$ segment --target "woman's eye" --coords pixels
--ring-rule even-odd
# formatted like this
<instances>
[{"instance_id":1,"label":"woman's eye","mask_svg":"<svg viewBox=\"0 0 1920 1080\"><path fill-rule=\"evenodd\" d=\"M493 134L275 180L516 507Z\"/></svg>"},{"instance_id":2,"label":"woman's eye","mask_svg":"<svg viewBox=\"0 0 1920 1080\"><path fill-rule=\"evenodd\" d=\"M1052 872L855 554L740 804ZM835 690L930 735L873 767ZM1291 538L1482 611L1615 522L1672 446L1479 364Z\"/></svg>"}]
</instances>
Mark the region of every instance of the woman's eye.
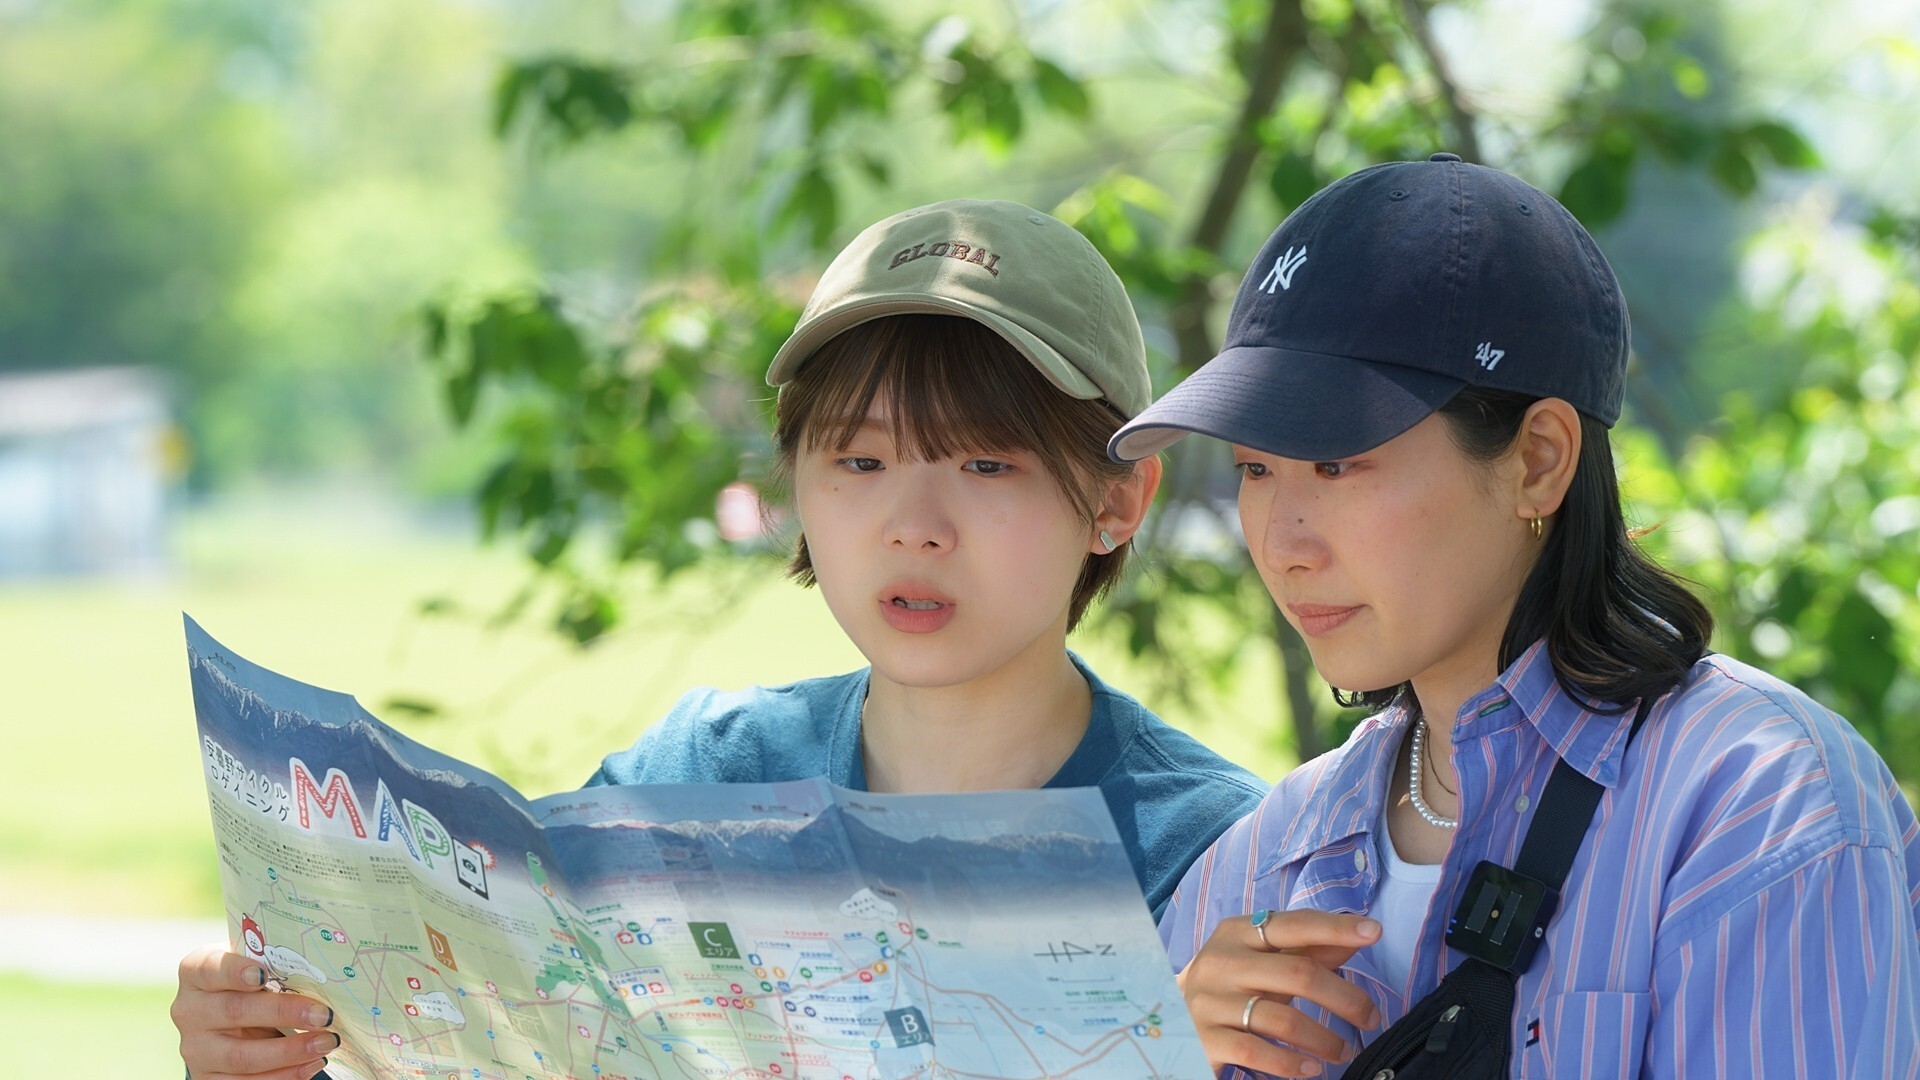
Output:
<instances>
[{"instance_id":1,"label":"woman's eye","mask_svg":"<svg viewBox=\"0 0 1920 1080\"><path fill-rule=\"evenodd\" d=\"M1009 463L988 459L975 459L966 463L964 468L983 476L995 476L1002 475L1012 470L1013 466Z\"/></svg>"},{"instance_id":2,"label":"woman's eye","mask_svg":"<svg viewBox=\"0 0 1920 1080\"><path fill-rule=\"evenodd\" d=\"M881 463L877 458L857 457L844 457L836 460L836 464L857 473L869 473L879 471Z\"/></svg>"},{"instance_id":3,"label":"woman's eye","mask_svg":"<svg viewBox=\"0 0 1920 1080\"><path fill-rule=\"evenodd\" d=\"M1314 468L1318 475L1325 478L1334 479L1344 476L1352 469L1352 462L1336 461L1315 463Z\"/></svg>"},{"instance_id":4,"label":"woman's eye","mask_svg":"<svg viewBox=\"0 0 1920 1080\"><path fill-rule=\"evenodd\" d=\"M1236 462L1234 468L1241 473L1242 479L1258 479L1267 476L1269 471L1266 465L1258 462L1248 461L1244 462Z\"/></svg>"}]
</instances>

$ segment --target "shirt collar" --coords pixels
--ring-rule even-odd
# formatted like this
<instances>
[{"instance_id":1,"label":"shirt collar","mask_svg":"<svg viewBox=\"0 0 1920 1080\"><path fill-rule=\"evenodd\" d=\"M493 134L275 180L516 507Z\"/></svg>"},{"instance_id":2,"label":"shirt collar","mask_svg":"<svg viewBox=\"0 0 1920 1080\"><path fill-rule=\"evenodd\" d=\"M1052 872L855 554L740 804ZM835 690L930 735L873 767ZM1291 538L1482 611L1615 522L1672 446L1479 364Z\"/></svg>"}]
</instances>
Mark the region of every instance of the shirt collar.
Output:
<instances>
[{"instance_id":1,"label":"shirt collar","mask_svg":"<svg viewBox=\"0 0 1920 1080\"><path fill-rule=\"evenodd\" d=\"M1297 781L1309 788L1296 799L1267 799L1261 810L1260 832L1282 838L1259 867L1262 875L1356 836L1376 831L1408 713L1397 701L1362 721L1341 749L1300 767ZM1572 767L1608 789L1618 784L1629 721L1604 703L1585 702L1568 694L1559 681L1543 638L1532 645L1490 685L1464 703L1452 738L1457 744L1530 723L1552 750ZM1314 813L1301 814L1303 805L1316 808Z\"/></svg>"},{"instance_id":2,"label":"shirt collar","mask_svg":"<svg viewBox=\"0 0 1920 1080\"><path fill-rule=\"evenodd\" d=\"M1265 800L1260 810L1259 832L1280 838L1260 865L1259 874L1265 874L1348 839L1373 833L1378 822L1380 809L1384 805L1399 742L1407 722L1407 711L1398 702L1362 720L1342 747L1300 767L1283 785L1304 783L1307 789L1295 798Z\"/></svg>"},{"instance_id":3,"label":"shirt collar","mask_svg":"<svg viewBox=\"0 0 1920 1080\"><path fill-rule=\"evenodd\" d=\"M1611 788L1618 782L1631 716L1608 704L1571 695L1560 682L1544 638L1534 642L1487 689L1467 702L1454 734L1456 743L1507 727L1523 718L1531 724L1559 758L1604 787ZM1518 716L1502 715L1495 702L1505 702L1517 707Z\"/></svg>"},{"instance_id":4,"label":"shirt collar","mask_svg":"<svg viewBox=\"0 0 1920 1080\"><path fill-rule=\"evenodd\" d=\"M1129 710L1115 710L1113 699L1116 695L1078 655L1069 650L1068 657L1087 682L1092 699L1087 731L1055 775L1042 786L1049 788L1084 786L1098 786L1113 770L1139 726L1139 717Z\"/></svg>"},{"instance_id":5,"label":"shirt collar","mask_svg":"<svg viewBox=\"0 0 1920 1080\"><path fill-rule=\"evenodd\" d=\"M1122 693L1111 688L1071 649L1067 657L1087 682L1092 699L1087 731L1055 775L1042 786L1048 788L1098 786L1111 773L1140 727L1144 708ZM850 722L836 732L835 746L829 751L830 782L855 790L866 790L867 784L861 740L862 711L871 683L871 666L850 679L841 709ZM1116 708L1115 698L1134 704L1132 709Z\"/></svg>"}]
</instances>

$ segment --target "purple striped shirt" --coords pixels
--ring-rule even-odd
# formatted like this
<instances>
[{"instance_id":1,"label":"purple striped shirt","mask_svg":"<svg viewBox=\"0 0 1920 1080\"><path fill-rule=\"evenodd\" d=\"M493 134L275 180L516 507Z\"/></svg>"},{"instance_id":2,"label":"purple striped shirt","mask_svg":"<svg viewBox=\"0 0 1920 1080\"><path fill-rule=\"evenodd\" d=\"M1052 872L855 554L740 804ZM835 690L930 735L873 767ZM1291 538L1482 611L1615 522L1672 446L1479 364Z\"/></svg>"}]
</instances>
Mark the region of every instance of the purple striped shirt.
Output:
<instances>
[{"instance_id":1,"label":"purple striped shirt","mask_svg":"<svg viewBox=\"0 0 1920 1080\"><path fill-rule=\"evenodd\" d=\"M1606 789L1540 949L1518 984L1513 1030L1515 1075L1525 1077L1920 1077L1920 824L1883 762L1850 725L1790 686L1724 656L1706 656L1677 691L1659 699L1630 748L1624 746L1627 717L1591 713L1559 687L1543 646L1538 643L1461 711L1452 739L1463 812L1415 950L1410 985L1387 985L1363 949L1343 969L1392 1023L1462 958L1443 943L1444 925L1467 878L1482 858L1512 866L1557 754ZM1263 908L1368 913L1380 881L1380 813L1408 715L1396 705L1364 721L1345 745L1295 770L1190 868L1159 925L1176 970L1184 969L1219 920ZM1360 1032L1308 1002L1307 1013L1352 1042ZM1412 918L1412 912L1370 912L1377 918Z\"/></svg>"}]
</instances>

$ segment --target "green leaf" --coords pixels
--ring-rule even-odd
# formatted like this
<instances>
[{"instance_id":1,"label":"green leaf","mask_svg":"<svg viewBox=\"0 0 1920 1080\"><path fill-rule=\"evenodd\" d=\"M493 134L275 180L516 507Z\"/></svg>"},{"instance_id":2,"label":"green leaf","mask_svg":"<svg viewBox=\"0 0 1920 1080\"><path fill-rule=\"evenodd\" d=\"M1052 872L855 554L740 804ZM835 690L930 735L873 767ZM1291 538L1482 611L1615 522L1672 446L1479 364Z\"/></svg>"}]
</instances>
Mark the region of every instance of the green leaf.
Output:
<instances>
[{"instance_id":1,"label":"green leaf","mask_svg":"<svg viewBox=\"0 0 1920 1080\"><path fill-rule=\"evenodd\" d=\"M1768 613L1777 621L1789 627L1795 626L1813 600L1819 584L1805 567L1797 565L1788 570L1777 591Z\"/></svg>"},{"instance_id":2,"label":"green leaf","mask_svg":"<svg viewBox=\"0 0 1920 1080\"><path fill-rule=\"evenodd\" d=\"M1899 671L1894 626L1874 604L1857 590L1849 593L1835 612L1831 629L1827 637L1831 677L1836 684L1863 705L1877 711Z\"/></svg>"},{"instance_id":3,"label":"green leaf","mask_svg":"<svg viewBox=\"0 0 1920 1080\"><path fill-rule=\"evenodd\" d=\"M1010 83L996 77L993 81L984 84L982 88L982 131L990 148L1003 152L1009 151L1020 137L1024 124L1023 111Z\"/></svg>"},{"instance_id":4,"label":"green leaf","mask_svg":"<svg viewBox=\"0 0 1920 1080\"><path fill-rule=\"evenodd\" d=\"M529 522L545 516L554 506L557 498L556 479L551 469L542 464L521 462L515 473L516 489L512 491L508 507L516 512L518 521Z\"/></svg>"},{"instance_id":5,"label":"green leaf","mask_svg":"<svg viewBox=\"0 0 1920 1080\"><path fill-rule=\"evenodd\" d=\"M528 550L529 558L538 565L544 567L552 567L566 551L571 542L573 529L572 522L551 523L539 533Z\"/></svg>"},{"instance_id":6,"label":"green leaf","mask_svg":"<svg viewBox=\"0 0 1920 1080\"><path fill-rule=\"evenodd\" d=\"M429 359L437 361L443 358L448 339L448 321L446 311L439 304L428 304L421 309L421 317L426 336L425 351Z\"/></svg>"},{"instance_id":7,"label":"green leaf","mask_svg":"<svg viewBox=\"0 0 1920 1080\"><path fill-rule=\"evenodd\" d=\"M1091 111L1090 98L1082 83L1048 60L1036 57L1034 61L1034 86L1042 102L1051 108L1077 119L1087 119Z\"/></svg>"},{"instance_id":8,"label":"green leaf","mask_svg":"<svg viewBox=\"0 0 1920 1080\"><path fill-rule=\"evenodd\" d=\"M1664 11L1647 16L1639 22L1639 28L1649 45L1674 41L1687 29L1686 24L1676 13L1669 11Z\"/></svg>"},{"instance_id":9,"label":"green leaf","mask_svg":"<svg viewBox=\"0 0 1920 1080\"><path fill-rule=\"evenodd\" d=\"M816 248L826 247L837 224L838 200L834 185L820 165L816 163L800 176L775 216L776 226L787 227L803 219L810 224L809 241Z\"/></svg>"},{"instance_id":10,"label":"green leaf","mask_svg":"<svg viewBox=\"0 0 1920 1080\"><path fill-rule=\"evenodd\" d=\"M388 697L382 702L382 711L388 714L405 714L415 719L432 719L441 717L445 710L437 703L425 698L395 695Z\"/></svg>"},{"instance_id":11,"label":"green leaf","mask_svg":"<svg viewBox=\"0 0 1920 1080\"><path fill-rule=\"evenodd\" d=\"M1695 58L1683 56L1675 60L1671 69L1674 86L1682 95L1690 100L1700 100L1711 90L1711 78L1705 68Z\"/></svg>"},{"instance_id":12,"label":"green leaf","mask_svg":"<svg viewBox=\"0 0 1920 1080\"><path fill-rule=\"evenodd\" d=\"M590 136L618 131L631 121L633 113L628 76L621 69L608 65L587 64L561 58L535 60L509 66L495 83L494 122L497 136L506 133L529 100L537 107L534 122L564 143L576 143Z\"/></svg>"},{"instance_id":13,"label":"green leaf","mask_svg":"<svg viewBox=\"0 0 1920 1080\"><path fill-rule=\"evenodd\" d=\"M1277 159L1269 177L1269 187L1284 212L1289 212L1303 203L1320 188L1320 180L1311 158L1295 150L1288 150Z\"/></svg>"},{"instance_id":14,"label":"green leaf","mask_svg":"<svg viewBox=\"0 0 1920 1080\"><path fill-rule=\"evenodd\" d=\"M491 539L496 535L513 487L517 480L517 462L510 457L495 465L482 482L475 495L481 518L481 534L484 539Z\"/></svg>"},{"instance_id":15,"label":"green leaf","mask_svg":"<svg viewBox=\"0 0 1920 1080\"><path fill-rule=\"evenodd\" d=\"M880 71L869 68L861 70L854 74L849 85L853 100L861 108L876 115L884 116L888 112L890 96L889 86L886 78Z\"/></svg>"},{"instance_id":16,"label":"green leaf","mask_svg":"<svg viewBox=\"0 0 1920 1080\"><path fill-rule=\"evenodd\" d=\"M508 64L502 68L496 80L493 92L493 131L496 137L504 137L511 127L518 114L527 86L528 70L524 65Z\"/></svg>"},{"instance_id":17,"label":"green leaf","mask_svg":"<svg viewBox=\"0 0 1920 1080\"><path fill-rule=\"evenodd\" d=\"M1865 228L1875 240L1884 242L1901 234L1906 223L1899 215L1884 207L1879 207L1871 214L1865 223Z\"/></svg>"},{"instance_id":18,"label":"green leaf","mask_svg":"<svg viewBox=\"0 0 1920 1080\"><path fill-rule=\"evenodd\" d=\"M952 49L949 58L961 66L961 77L942 90L942 105L954 123L956 141L978 138L994 151L1005 152L1016 142L1023 128L1023 114L1013 86L988 59L964 43Z\"/></svg>"},{"instance_id":19,"label":"green leaf","mask_svg":"<svg viewBox=\"0 0 1920 1080\"><path fill-rule=\"evenodd\" d=\"M463 428L470 422L476 405L479 387L479 378L475 367L470 364L448 378L445 385L449 410L456 427Z\"/></svg>"},{"instance_id":20,"label":"green leaf","mask_svg":"<svg viewBox=\"0 0 1920 1080\"><path fill-rule=\"evenodd\" d=\"M725 128L737 101L739 85L729 82L706 91L670 110L673 121L687 146L696 149L710 147Z\"/></svg>"},{"instance_id":21,"label":"green leaf","mask_svg":"<svg viewBox=\"0 0 1920 1080\"><path fill-rule=\"evenodd\" d=\"M1786 168L1803 169L1817 167L1820 163L1819 156L1808 142L1794 129L1775 121L1763 121L1752 125L1743 132L1744 138L1763 147L1776 164Z\"/></svg>"},{"instance_id":22,"label":"green leaf","mask_svg":"<svg viewBox=\"0 0 1920 1080\"><path fill-rule=\"evenodd\" d=\"M1604 147L1588 158L1569 175L1557 196L1561 204L1589 229L1595 229L1617 219L1626 207L1632 154L1623 155Z\"/></svg>"},{"instance_id":23,"label":"green leaf","mask_svg":"<svg viewBox=\"0 0 1920 1080\"><path fill-rule=\"evenodd\" d=\"M1709 163L1710 171L1723 188L1736 195L1743 196L1749 195L1758 187L1758 174L1753 162L1737 138L1723 138L1716 147Z\"/></svg>"},{"instance_id":24,"label":"green leaf","mask_svg":"<svg viewBox=\"0 0 1920 1080\"><path fill-rule=\"evenodd\" d=\"M582 587L575 589L556 618L556 628L580 645L589 645L610 630L619 620L618 606L610 596L598 590Z\"/></svg>"},{"instance_id":25,"label":"green leaf","mask_svg":"<svg viewBox=\"0 0 1920 1080\"><path fill-rule=\"evenodd\" d=\"M835 121L845 103L847 86L832 67L821 63L812 69L809 79L809 131L812 138L817 141Z\"/></svg>"},{"instance_id":26,"label":"green leaf","mask_svg":"<svg viewBox=\"0 0 1920 1080\"><path fill-rule=\"evenodd\" d=\"M627 79L624 73L612 67L581 65L567 65L566 94L559 104L559 111L564 111L576 139L598 133L612 133L624 127L633 115Z\"/></svg>"},{"instance_id":27,"label":"green leaf","mask_svg":"<svg viewBox=\"0 0 1920 1080\"><path fill-rule=\"evenodd\" d=\"M575 328L561 314L555 300L543 297L533 309L524 313L517 328L520 349L524 352L523 366L532 370L543 383L564 394L571 394L579 388L581 374L589 364L587 351Z\"/></svg>"},{"instance_id":28,"label":"green leaf","mask_svg":"<svg viewBox=\"0 0 1920 1080\"><path fill-rule=\"evenodd\" d=\"M1702 125L1683 115L1647 110L1626 114L1627 121L1665 162L1691 165L1704 157L1711 142L1708 132Z\"/></svg>"}]
</instances>

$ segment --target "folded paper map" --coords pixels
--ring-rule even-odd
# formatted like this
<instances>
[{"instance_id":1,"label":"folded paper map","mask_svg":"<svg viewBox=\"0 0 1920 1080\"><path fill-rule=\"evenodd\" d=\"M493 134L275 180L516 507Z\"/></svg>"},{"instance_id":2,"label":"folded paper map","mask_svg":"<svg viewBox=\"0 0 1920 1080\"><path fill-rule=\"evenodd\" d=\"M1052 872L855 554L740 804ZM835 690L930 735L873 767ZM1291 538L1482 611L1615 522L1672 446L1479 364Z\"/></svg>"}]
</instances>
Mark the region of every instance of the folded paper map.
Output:
<instances>
[{"instance_id":1,"label":"folded paper map","mask_svg":"<svg viewBox=\"0 0 1920 1080\"><path fill-rule=\"evenodd\" d=\"M233 947L266 964L278 985L326 1001L345 1041L327 1065L332 1080L435 1076L514 1080L726 1077L738 1080L895 1080L899 1078L1203 1078L1211 1074L1109 812L1096 788L909 797L849 791L815 780L771 784L597 787L530 800L490 773L432 750L378 721L349 696L298 683L241 659L187 620L192 686Z\"/></svg>"}]
</instances>

